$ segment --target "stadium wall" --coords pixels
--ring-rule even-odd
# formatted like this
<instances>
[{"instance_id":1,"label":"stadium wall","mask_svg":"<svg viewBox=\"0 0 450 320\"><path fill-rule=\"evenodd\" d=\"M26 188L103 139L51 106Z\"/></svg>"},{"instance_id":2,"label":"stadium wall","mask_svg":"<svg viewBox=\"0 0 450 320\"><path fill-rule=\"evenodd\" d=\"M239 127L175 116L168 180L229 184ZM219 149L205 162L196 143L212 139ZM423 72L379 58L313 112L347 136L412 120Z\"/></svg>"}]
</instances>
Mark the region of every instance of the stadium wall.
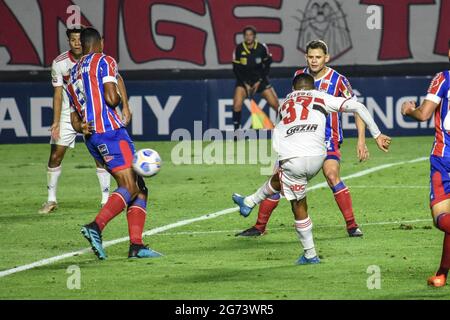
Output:
<instances>
[{"instance_id":1,"label":"stadium wall","mask_svg":"<svg viewBox=\"0 0 450 320\"><path fill-rule=\"evenodd\" d=\"M232 130L232 99L234 88L234 79L211 79L210 80L148 81L126 81L133 118L128 130L135 140L170 140L174 131L178 129L186 129L193 138L204 133L207 129L216 128L223 131ZM350 80L361 102L365 103L382 130L391 136L433 135L434 120L419 124L403 117L400 112L401 103L408 100L422 101L432 77L368 77L366 78L351 78ZM0 143L23 143L48 142L52 117L52 88L50 83L23 83L13 82L0 85ZM289 78L271 80L280 99L288 93L291 86ZM342 123L345 136L349 137L357 135L353 115L343 115ZM266 105L266 101L256 97L256 101L274 121L276 113ZM247 129L250 125L250 117L248 101L243 111L243 123Z\"/></svg>"}]
</instances>

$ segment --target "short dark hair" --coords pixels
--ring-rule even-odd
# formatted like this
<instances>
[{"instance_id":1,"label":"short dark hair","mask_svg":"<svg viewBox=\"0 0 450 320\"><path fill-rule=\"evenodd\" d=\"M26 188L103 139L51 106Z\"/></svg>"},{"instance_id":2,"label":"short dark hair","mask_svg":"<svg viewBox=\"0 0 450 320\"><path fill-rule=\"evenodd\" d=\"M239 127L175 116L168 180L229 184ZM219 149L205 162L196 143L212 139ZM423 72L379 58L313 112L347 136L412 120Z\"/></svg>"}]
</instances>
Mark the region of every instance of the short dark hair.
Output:
<instances>
[{"instance_id":1,"label":"short dark hair","mask_svg":"<svg viewBox=\"0 0 450 320\"><path fill-rule=\"evenodd\" d=\"M315 81L313 76L307 73L302 73L294 77L293 82L293 87L295 90L308 89L314 89L315 87Z\"/></svg>"},{"instance_id":2,"label":"short dark hair","mask_svg":"<svg viewBox=\"0 0 450 320\"><path fill-rule=\"evenodd\" d=\"M247 31L252 31L252 32L256 37L257 32L255 27L251 25L247 25L249 26L245 26L242 32L244 36Z\"/></svg>"},{"instance_id":3,"label":"short dark hair","mask_svg":"<svg viewBox=\"0 0 450 320\"><path fill-rule=\"evenodd\" d=\"M327 55L328 53L328 47L326 43L322 40L313 40L308 43L306 48L306 52L307 54L310 49L322 49L325 54Z\"/></svg>"},{"instance_id":4,"label":"short dark hair","mask_svg":"<svg viewBox=\"0 0 450 320\"><path fill-rule=\"evenodd\" d=\"M100 34L95 28L91 27L88 27L83 29L80 36L81 45L84 49L86 46L98 41L101 41L102 38Z\"/></svg>"},{"instance_id":5,"label":"short dark hair","mask_svg":"<svg viewBox=\"0 0 450 320\"><path fill-rule=\"evenodd\" d=\"M66 30L66 34L67 38L70 38L70 35L73 34L81 34L82 31L85 27L81 25L80 26L71 28L67 28Z\"/></svg>"}]
</instances>

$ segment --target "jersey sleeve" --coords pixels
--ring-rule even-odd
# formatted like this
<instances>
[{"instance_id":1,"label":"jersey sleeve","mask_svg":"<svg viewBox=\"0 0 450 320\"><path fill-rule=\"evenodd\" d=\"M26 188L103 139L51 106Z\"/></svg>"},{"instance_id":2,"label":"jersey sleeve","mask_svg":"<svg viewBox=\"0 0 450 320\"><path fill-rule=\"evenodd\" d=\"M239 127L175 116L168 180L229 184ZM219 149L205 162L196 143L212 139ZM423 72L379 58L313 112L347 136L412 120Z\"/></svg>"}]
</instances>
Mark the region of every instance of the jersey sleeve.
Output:
<instances>
[{"instance_id":1,"label":"jersey sleeve","mask_svg":"<svg viewBox=\"0 0 450 320\"><path fill-rule=\"evenodd\" d=\"M436 74L431 83L428 89L426 99L435 103L438 104L441 102L442 98L444 98L446 94L446 89L449 86L448 79L446 79L445 75L443 72Z\"/></svg>"},{"instance_id":2,"label":"jersey sleeve","mask_svg":"<svg viewBox=\"0 0 450 320\"><path fill-rule=\"evenodd\" d=\"M323 100L325 107L326 111L329 112L340 112L342 108L346 101L347 101L352 98L337 97L327 94L320 92L322 94L318 97Z\"/></svg>"},{"instance_id":3,"label":"jersey sleeve","mask_svg":"<svg viewBox=\"0 0 450 320\"><path fill-rule=\"evenodd\" d=\"M118 67L116 62L113 58L109 56L106 56L101 59L100 64L100 72L102 80L103 83L112 82L117 84L118 74Z\"/></svg>"},{"instance_id":4,"label":"jersey sleeve","mask_svg":"<svg viewBox=\"0 0 450 320\"><path fill-rule=\"evenodd\" d=\"M233 71L237 79L241 82L245 82L246 81L245 72L245 68L243 64L246 64L246 58L242 57L241 53L242 49L238 45L233 53Z\"/></svg>"},{"instance_id":5,"label":"jersey sleeve","mask_svg":"<svg viewBox=\"0 0 450 320\"><path fill-rule=\"evenodd\" d=\"M345 77L341 75L338 80L338 90L339 96L347 99L352 98L356 98L351 85L348 79Z\"/></svg>"},{"instance_id":6,"label":"jersey sleeve","mask_svg":"<svg viewBox=\"0 0 450 320\"><path fill-rule=\"evenodd\" d=\"M271 53L269 51L268 47L265 43L261 43L264 50L263 51L262 64L263 62L263 77L267 77L270 71L270 67L273 61Z\"/></svg>"},{"instance_id":7,"label":"jersey sleeve","mask_svg":"<svg viewBox=\"0 0 450 320\"><path fill-rule=\"evenodd\" d=\"M63 86L64 82L63 81L63 76L62 71L59 65L56 61L53 61L51 71L52 83L53 87L58 87Z\"/></svg>"}]
</instances>

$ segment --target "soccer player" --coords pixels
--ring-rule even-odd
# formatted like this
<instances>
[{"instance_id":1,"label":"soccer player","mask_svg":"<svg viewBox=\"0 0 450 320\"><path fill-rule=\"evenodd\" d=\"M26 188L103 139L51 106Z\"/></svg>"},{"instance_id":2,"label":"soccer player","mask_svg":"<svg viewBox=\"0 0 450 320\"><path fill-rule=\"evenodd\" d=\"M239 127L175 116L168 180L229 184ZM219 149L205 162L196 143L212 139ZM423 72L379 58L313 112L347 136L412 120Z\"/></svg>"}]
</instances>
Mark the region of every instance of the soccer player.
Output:
<instances>
[{"instance_id":1,"label":"soccer player","mask_svg":"<svg viewBox=\"0 0 450 320\"><path fill-rule=\"evenodd\" d=\"M259 43L256 37L257 32L254 26L246 26L243 30L244 41L237 46L233 55L233 70L236 77L236 83L233 101L233 121L234 129L237 130L241 127L241 119L242 107L244 99L249 97L253 97L256 93L260 93L263 98L266 99L269 105L276 110L278 110L279 104L277 96L273 88L268 79L272 58L267 46L263 43Z\"/></svg>"},{"instance_id":2,"label":"soccer player","mask_svg":"<svg viewBox=\"0 0 450 320\"><path fill-rule=\"evenodd\" d=\"M53 103L53 123L51 127L51 138L50 142L51 146L50 156L48 161L47 178L47 184L48 196L47 200L38 211L40 213L49 213L57 209L57 197L56 197L58 181L62 171L61 164L64 158L67 148L74 148L77 133L71 125L70 114L69 100L66 92L66 88L70 70L81 56L82 52L80 41L80 34L83 27L66 29L70 50L63 53L54 60L52 66L52 84L54 88ZM96 161L96 171L99 182L102 195L101 205L104 205L108 199L110 186L110 174L104 169L102 164ZM130 121L131 115L126 97L126 90L122 79L120 77L119 84L119 89L123 97L122 112L124 121L126 124Z\"/></svg>"},{"instance_id":3,"label":"soccer player","mask_svg":"<svg viewBox=\"0 0 450 320\"><path fill-rule=\"evenodd\" d=\"M366 124L380 149L387 152L392 139L381 133L365 106L355 100L332 96L315 89L314 77L306 73L300 73L293 80L293 92L288 95L280 110L281 121L275 126L273 138L273 148L277 153L280 167L279 174L273 175L255 194L245 197L233 193L233 201L240 206L240 213L244 216L248 216L254 206L277 193L282 192L291 205L295 220L295 228L304 252L297 261L298 265L311 264L316 264L320 262L315 249L312 231L313 224L308 214L306 198L306 189L308 181L312 179L322 167L327 154L327 149L325 141L328 113L333 112L356 112Z\"/></svg>"},{"instance_id":4,"label":"soccer player","mask_svg":"<svg viewBox=\"0 0 450 320\"><path fill-rule=\"evenodd\" d=\"M356 221L354 215L350 192L340 177L340 163L341 159L340 146L343 142L343 136L340 113L331 113L327 118L327 125L325 138L327 146L327 156L323 164L322 170L329 186L334 195L335 200L341 212L346 224L346 229L350 237L361 237L363 234ZM330 59L326 43L320 40L314 40L309 43L306 49L306 57L307 67L296 71L294 76L304 73L310 73L315 79L315 84L317 89L337 97L356 99L349 81L335 70L326 65ZM264 234L269 220L272 213L278 205L280 198L280 194L276 194L271 197L261 202L259 209L257 220L255 225L235 235L237 236L259 236ZM369 157L369 153L365 143L365 126L363 121L355 114L356 125L358 130L357 154L360 161L366 161Z\"/></svg>"},{"instance_id":5,"label":"soccer player","mask_svg":"<svg viewBox=\"0 0 450 320\"><path fill-rule=\"evenodd\" d=\"M431 169L430 176L430 206L434 224L438 229L444 232L444 237L443 248L440 266L436 273L428 279L429 286L440 287L445 286L450 266L450 133L450 117L449 113L450 101L450 71L446 70L436 75L430 85L427 96L420 106L417 109L414 101L402 103L402 114L413 118L419 121L428 121L434 114L435 118L435 139L431 153L430 160ZM450 41L448 55L450 60Z\"/></svg>"},{"instance_id":6,"label":"soccer player","mask_svg":"<svg viewBox=\"0 0 450 320\"><path fill-rule=\"evenodd\" d=\"M111 195L96 217L94 221L82 227L81 232L90 243L93 250L99 259L106 259L106 253L102 244L102 232L108 223L126 208L130 243L129 258L143 258L156 257L161 255L143 244L142 235L146 217L147 195L148 191L142 178L136 175L132 168L132 159L135 152L134 146L126 130L115 109L122 100L118 90L118 67L115 60L111 57L103 54L103 39L95 28L85 28L81 33L80 37L83 55L71 71L67 89L71 100L71 121L75 130L84 134L86 146L93 157L104 165L117 182L118 187Z\"/></svg>"}]
</instances>

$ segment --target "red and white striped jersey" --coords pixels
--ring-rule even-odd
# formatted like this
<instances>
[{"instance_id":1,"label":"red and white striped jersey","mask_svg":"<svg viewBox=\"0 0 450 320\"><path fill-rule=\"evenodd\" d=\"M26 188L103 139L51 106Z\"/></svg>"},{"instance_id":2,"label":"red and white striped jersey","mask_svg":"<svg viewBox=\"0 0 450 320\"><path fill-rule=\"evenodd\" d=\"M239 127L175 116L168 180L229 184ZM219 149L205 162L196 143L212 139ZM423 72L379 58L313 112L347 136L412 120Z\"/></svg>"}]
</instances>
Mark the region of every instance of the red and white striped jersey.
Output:
<instances>
[{"instance_id":1,"label":"red and white striped jersey","mask_svg":"<svg viewBox=\"0 0 450 320\"><path fill-rule=\"evenodd\" d=\"M52 83L53 87L64 87L63 93L61 111L61 116L60 121L65 122L70 122L70 105L68 96L66 90L67 85L70 75L70 70L76 63L75 59L70 51L66 51L55 58L52 64L51 74L52 78Z\"/></svg>"},{"instance_id":2,"label":"red and white striped jersey","mask_svg":"<svg viewBox=\"0 0 450 320\"><path fill-rule=\"evenodd\" d=\"M71 102L72 111L78 113L82 119L93 124L95 133L103 133L109 131L116 130L124 126L120 118L115 109L108 106L105 101L104 94L104 84L110 82L117 83L118 75L118 67L116 61L110 56L99 53L92 53L82 57L76 65L72 69L70 75L70 80L68 86L68 91Z\"/></svg>"},{"instance_id":3,"label":"red and white striped jersey","mask_svg":"<svg viewBox=\"0 0 450 320\"><path fill-rule=\"evenodd\" d=\"M426 99L438 104L438 106L435 111L435 139L431 153L436 156L450 158L450 118L449 114L450 84L450 71L447 70L439 73L435 76L430 85Z\"/></svg>"}]
</instances>

